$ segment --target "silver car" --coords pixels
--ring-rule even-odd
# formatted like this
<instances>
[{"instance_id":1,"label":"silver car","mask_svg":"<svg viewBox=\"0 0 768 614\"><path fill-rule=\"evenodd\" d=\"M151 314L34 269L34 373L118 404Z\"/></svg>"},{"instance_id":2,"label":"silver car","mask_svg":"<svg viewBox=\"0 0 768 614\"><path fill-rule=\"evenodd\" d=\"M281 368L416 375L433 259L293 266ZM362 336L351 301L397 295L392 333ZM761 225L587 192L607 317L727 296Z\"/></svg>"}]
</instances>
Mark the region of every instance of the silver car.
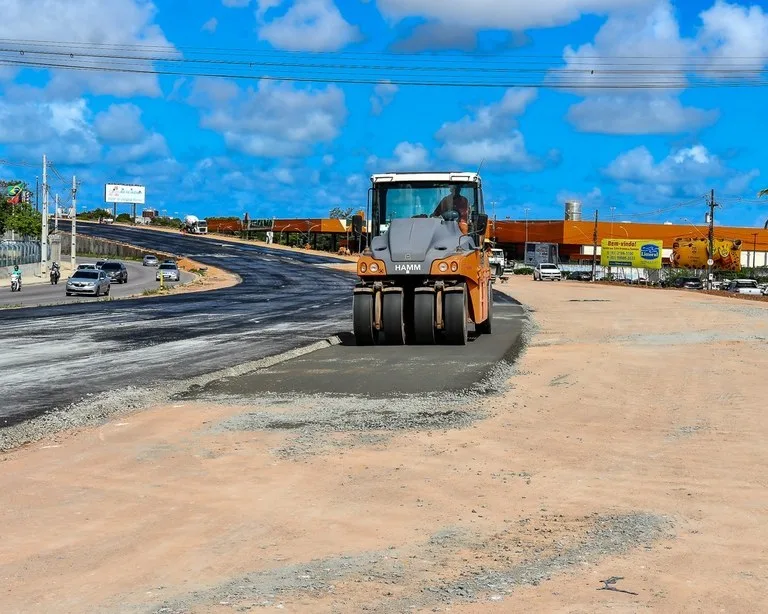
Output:
<instances>
[{"instance_id":1,"label":"silver car","mask_svg":"<svg viewBox=\"0 0 768 614\"><path fill-rule=\"evenodd\" d=\"M156 275L156 281L160 281L161 275L162 275L164 281L180 281L180 272L176 264L167 262L159 265Z\"/></svg>"},{"instance_id":2,"label":"silver car","mask_svg":"<svg viewBox=\"0 0 768 614\"><path fill-rule=\"evenodd\" d=\"M149 254L148 254L144 256L143 261L143 266L157 266L159 263L158 259L155 255Z\"/></svg>"},{"instance_id":3,"label":"silver car","mask_svg":"<svg viewBox=\"0 0 768 614\"><path fill-rule=\"evenodd\" d=\"M91 294L97 297L101 294L109 295L110 289L110 280L108 275L102 270L92 270L85 269L75 271L73 275L67 280L66 289L66 295L70 296L73 294Z\"/></svg>"}]
</instances>

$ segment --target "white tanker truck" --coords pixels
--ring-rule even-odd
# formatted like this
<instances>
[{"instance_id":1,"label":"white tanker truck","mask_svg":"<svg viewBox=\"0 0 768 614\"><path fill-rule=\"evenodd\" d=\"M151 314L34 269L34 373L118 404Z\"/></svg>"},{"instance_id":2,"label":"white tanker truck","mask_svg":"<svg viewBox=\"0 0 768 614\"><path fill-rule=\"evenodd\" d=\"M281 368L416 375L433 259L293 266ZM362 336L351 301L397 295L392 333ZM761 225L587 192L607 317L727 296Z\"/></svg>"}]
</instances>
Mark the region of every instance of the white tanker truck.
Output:
<instances>
[{"instance_id":1,"label":"white tanker truck","mask_svg":"<svg viewBox=\"0 0 768 614\"><path fill-rule=\"evenodd\" d=\"M182 232L186 232L192 234L208 234L207 222L205 220L201 220L193 215L186 215L182 227Z\"/></svg>"}]
</instances>

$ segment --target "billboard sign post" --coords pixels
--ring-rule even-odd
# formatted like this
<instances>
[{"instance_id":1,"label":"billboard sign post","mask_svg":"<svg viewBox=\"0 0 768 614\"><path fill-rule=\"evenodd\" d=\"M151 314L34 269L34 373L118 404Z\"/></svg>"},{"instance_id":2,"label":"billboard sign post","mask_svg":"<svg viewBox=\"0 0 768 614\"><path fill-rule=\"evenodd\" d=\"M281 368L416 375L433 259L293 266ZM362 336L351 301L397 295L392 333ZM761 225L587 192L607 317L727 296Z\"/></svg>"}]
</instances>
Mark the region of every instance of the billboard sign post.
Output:
<instances>
[{"instance_id":1,"label":"billboard sign post","mask_svg":"<svg viewBox=\"0 0 768 614\"><path fill-rule=\"evenodd\" d=\"M135 205L145 205L145 195L146 189L144 185L128 184L105 184L105 203L113 203L113 215L116 217L117 204L130 204L134 206L134 221L135 219Z\"/></svg>"},{"instance_id":2,"label":"billboard sign post","mask_svg":"<svg viewBox=\"0 0 768 614\"><path fill-rule=\"evenodd\" d=\"M662 240L605 239L601 240L601 267L625 267L657 270L662 268L662 250L663 244Z\"/></svg>"},{"instance_id":3,"label":"billboard sign post","mask_svg":"<svg viewBox=\"0 0 768 614\"><path fill-rule=\"evenodd\" d=\"M674 240L670 263L671 268L696 269L712 268L721 271L741 271L741 255L742 241L738 239L713 239L713 254L709 253L708 239L700 237L681 237Z\"/></svg>"}]
</instances>

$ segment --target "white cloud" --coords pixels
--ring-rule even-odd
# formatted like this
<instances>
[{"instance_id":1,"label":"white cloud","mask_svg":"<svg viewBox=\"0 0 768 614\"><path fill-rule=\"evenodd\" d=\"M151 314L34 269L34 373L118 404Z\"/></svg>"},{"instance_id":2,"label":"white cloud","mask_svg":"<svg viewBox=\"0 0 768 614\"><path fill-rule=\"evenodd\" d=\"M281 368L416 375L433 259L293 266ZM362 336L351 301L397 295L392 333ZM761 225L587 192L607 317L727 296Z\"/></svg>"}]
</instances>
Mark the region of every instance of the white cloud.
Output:
<instances>
[{"instance_id":1,"label":"white cloud","mask_svg":"<svg viewBox=\"0 0 768 614\"><path fill-rule=\"evenodd\" d=\"M127 103L125 104L113 104L106 110L96 115L94 122L94 127L98 136L105 142L113 144L128 144L140 142L146 131L141 120L141 109L133 104Z\"/></svg>"},{"instance_id":2,"label":"white cloud","mask_svg":"<svg viewBox=\"0 0 768 614\"><path fill-rule=\"evenodd\" d=\"M566 201L579 201L582 205L582 210L597 208L602 205L605 199L601 189L598 187L593 187L589 192L583 193L567 190L560 190L556 197L557 202L564 205Z\"/></svg>"},{"instance_id":3,"label":"white cloud","mask_svg":"<svg viewBox=\"0 0 768 614\"><path fill-rule=\"evenodd\" d=\"M399 88L396 85L386 82L375 85L373 94L370 99L371 105L371 112L375 115L380 115L385 107L389 105L393 100Z\"/></svg>"},{"instance_id":4,"label":"white cloud","mask_svg":"<svg viewBox=\"0 0 768 614\"><path fill-rule=\"evenodd\" d=\"M0 22L0 38L122 45L146 45L171 47L159 26L155 22L157 9L150 0L110 0L107 11L103 0L70 0L64 3L48 0L4 0L3 5L3 18ZM158 96L160 92L157 76L65 70L52 71L52 80L48 88L51 92L64 96L76 97L85 91L93 93L126 97L137 95ZM45 44L35 43L34 49L45 49Z\"/></svg>"},{"instance_id":5,"label":"white cloud","mask_svg":"<svg viewBox=\"0 0 768 614\"><path fill-rule=\"evenodd\" d=\"M761 173L758 169L753 169L748 172L739 174L728 180L724 186L724 192L729 195L734 195L738 196L745 195L752 197L755 191L752 187L753 181L759 177Z\"/></svg>"},{"instance_id":6,"label":"white cloud","mask_svg":"<svg viewBox=\"0 0 768 614\"><path fill-rule=\"evenodd\" d=\"M440 156L460 164L476 167L484 160L488 165L502 165L508 168L523 170L535 170L541 168L542 161L528 153L523 135L517 127L517 118L537 96L537 91L530 89L510 88L499 102L478 108L472 116L465 116L460 121L444 123L434 137L443 144L437 152Z\"/></svg>"},{"instance_id":7,"label":"white cloud","mask_svg":"<svg viewBox=\"0 0 768 614\"><path fill-rule=\"evenodd\" d=\"M115 146L109 152L107 156L107 162L113 164L124 164L128 162L134 162L170 156L170 152L164 137L160 134L154 132L145 135L140 141L135 143Z\"/></svg>"},{"instance_id":8,"label":"white cloud","mask_svg":"<svg viewBox=\"0 0 768 614\"><path fill-rule=\"evenodd\" d=\"M621 8L646 4L646 0L539 0L535 2L519 2L508 0L475 0L469 7L466 3L441 0L377 0L377 5L384 16L396 22L409 17L421 17L441 23L469 28L475 30L488 29L520 31L531 28L560 26L578 20L583 14L604 14Z\"/></svg>"},{"instance_id":9,"label":"white cloud","mask_svg":"<svg viewBox=\"0 0 768 614\"><path fill-rule=\"evenodd\" d=\"M218 24L217 18L213 17L204 23L201 29L208 32L213 33L216 31Z\"/></svg>"},{"instance_id":10,"label":"white cloud","mask_svg":"<svg viewBox=\"0 0 768 614\"><path fill-rule=\"evenodd\" d=\"M204 109L201 125L222 134L228 146L235 150L257 157L288 157L305 155L311 152L314 145L333 141L338 135L347 115L343 91L333 85L320 89L316 88L298 89L287 83L278 83L262 80L256 88L229 90L223 100L214 100L202 94L195 99ZM204 81L198 88L198 94L205 89Z\"/></svg>"},{"instance_id":11,"label":"white cloud","mask_svg":"<svg viewBox=\"0 0 768 614\"><path fill-rule=\"evenodd\" d=\"M576 128L583 131L610 134L667 134L688 132L713 124L719 116L717 111L683 106L677 95L686 88L694 74L696 79L739 78L731 69L734 65L763 68L768 60L768 17L759 6L746 7L717 0L711 8L700 13L701 25L695 38L682 37L673 5L670 0L658 0L645 6L613 12L595 35L594 40L575 49L568 45L564 51L565 68L554 72L554 80L570 85L587 99L569 109L568 118ZM600 85L615 85L623 82L639 86L619 94L608 94ZM724 69L722 73L696 71L695 67ZM653 90L640 90L644 86L654 86Z\"/></svg>"},{"instance_id":12,"label":"white cloud","mask_svg":"<svg viewBox=\"0 0 768 614\"><path fill-rule=\"evenodd\" d=\"M401 142L394 149L392 158L387 159L383 159L376 156L368 156L367 165L373 172L406 172L410 171L417 172L426 170L431 167L431 163L428 151L425 146L420 143Z\"/></svg>"},{"instance_id":13,"label":"white cloud","mask_svg":"<svg viewBox=\"0 0 768 614\"><path fill-rule=\"evenodd\" d=\"M257 5L256 16L258 20L262 19L266 12L273 8L279 7L285 0L257 0Z\"/></svg>"},{"instance_id":14,"label":"white cloud","mask_svg":"<svg viewBox=\"0 0 768 614\"><path fill-rule=\"evenodd\" d=\"M694 145L690 147L675 150L657 163L648 148L641 146L621 154L603 170L605 176L617 182L622 192L634 195L639 202L653 202L656 198L689 197L703 196L714 183L729 185L731 189L742 187L742 191L758 174L756 170L745 172L727 167L721 159L702 145Z\"/></svg>"},{"instance_id":15,"label":"white cloud","mask_svg":"<svg viewBox=\"0 0 768 614\"><path fill-rule=\"evenodd\" d=\"M285 14L261 25L258 31L259 38L268 42L275 48L292 51L335 51L361 39L361 34L358 28L348 23L332 0L294 0L293 4ZM264 3L260 3L257 16L261 15L266 11ZM277 5L277 2L267 2L267 9Z\"/></svg>"},{"instance_id":16,"label":"white cloud","mask_svg":"<svg viewBox=\"0 0 768 614\"><path fill-rule=\"evenodd\" d=\"M673 134L701 128L715 123L719 116L718 110L706 110L693 107L685 107L676 96L668 95L638 94L633 96L619 95L592 96L570 107L566 117L576 129L583 132L610 134Z\"/></svg>"},{"instance_id":17,"label":"white cloud","mask_svg":"<svg viewBox=\"0 0 768 614\"><path fill-rule=\"evenodd\" d=\"M250 0L222 0L222 4L226 7L233 8L242 8L246 7L250 4Z\"/></svg>"},{"instance_id":18,"label":"white cloud","mask_svg":"<svg viewBox=\"0 0 768 614\"><path fill-rule=\"evenodd\" d=\"M415 26L408 38L397 41L393 46L394 51L407 52L417 52L429 49L471 51L477 47L477 33L463 25L446 24L437 22L429 22Z\"/></svg>"},{"instance_id":19,"label":"white cloud","mask_svg":"<svg viewBox=\"0 0 768 614\"><path fill-rule=\"evenodd\" d=\"M9 146L11 154L28 158L41 156L44 152L54 162L62 164L85 164L98 161L101 153L101 146L89 122L91 113L86 102L83 98L67 102L9 102L7 97L0 101L0 144L5 144Z\"/></svg>"},{"instance_id":20,"label":"white cloud","mask_svg":"<svg viewBox=\"0 0 768 614\"><path fill-rule=\"evenodd\" d=\"M755 68L762 68L768 59L768 16L760 6L754 5L748 7L717 0L711 8L699 14L703 25L697 38L702 50L712 61L712 65L727 69L735 65L742 67L749 64ZM732 78L732 73L727 72L721 76Z\"/></svg>"}]
</instances>

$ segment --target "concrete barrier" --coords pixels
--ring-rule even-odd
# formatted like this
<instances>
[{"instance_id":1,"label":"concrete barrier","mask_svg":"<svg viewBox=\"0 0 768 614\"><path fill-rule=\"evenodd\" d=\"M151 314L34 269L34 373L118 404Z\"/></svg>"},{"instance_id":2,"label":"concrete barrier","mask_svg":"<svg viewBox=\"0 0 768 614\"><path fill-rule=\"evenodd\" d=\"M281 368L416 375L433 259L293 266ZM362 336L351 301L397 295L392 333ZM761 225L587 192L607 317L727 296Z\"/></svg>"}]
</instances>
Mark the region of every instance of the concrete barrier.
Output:
<instances>
[{"instance_id":1,"label":"concrete barrier","mask_svg":"<svg viewBox=\"0 0 768 614\"><path fill-rule=\"evenodd\" d=\"M142 259L146 253L155 253L159 256L164 256L171 257L171 255L161 252L152 252L149 250L143 250L133 246L109 240L83 235L77 235L76 255L80 260L80 254L84 254L86 258L94 256L99 256L115 258L123 258ZM71 233L61 232L61 255L62 259L66 259L70 258L71 250Z\"/></svg>"}]
</instances>

